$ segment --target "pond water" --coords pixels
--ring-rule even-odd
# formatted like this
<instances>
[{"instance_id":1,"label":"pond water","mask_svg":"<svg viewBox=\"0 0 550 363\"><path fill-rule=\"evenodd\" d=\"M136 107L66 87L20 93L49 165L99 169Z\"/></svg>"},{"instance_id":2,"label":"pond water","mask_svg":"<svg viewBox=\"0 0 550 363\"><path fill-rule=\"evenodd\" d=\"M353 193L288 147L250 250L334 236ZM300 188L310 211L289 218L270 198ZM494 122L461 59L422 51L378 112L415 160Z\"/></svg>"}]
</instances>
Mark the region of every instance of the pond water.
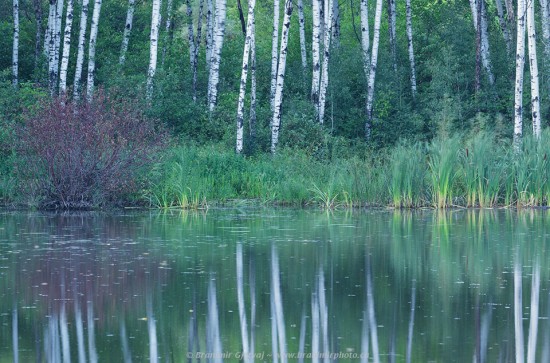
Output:
<instances>
[{"instance_id":1,"label":"pond water","mask_svg":"<svg viewBox=\"0 0 550 363\"><path fill-rule=\"evenodd\" d=\"M537 362L550 362L549 278L550 214L544 211L400 211L339 212L231 209L196 212L107 214L95 213L68 214L0 213L0 362L117 362L254 361L297 361L301 355L304 361L475 362L514 362L517 356L535 357Z\"/></svg>"}]
</instances>

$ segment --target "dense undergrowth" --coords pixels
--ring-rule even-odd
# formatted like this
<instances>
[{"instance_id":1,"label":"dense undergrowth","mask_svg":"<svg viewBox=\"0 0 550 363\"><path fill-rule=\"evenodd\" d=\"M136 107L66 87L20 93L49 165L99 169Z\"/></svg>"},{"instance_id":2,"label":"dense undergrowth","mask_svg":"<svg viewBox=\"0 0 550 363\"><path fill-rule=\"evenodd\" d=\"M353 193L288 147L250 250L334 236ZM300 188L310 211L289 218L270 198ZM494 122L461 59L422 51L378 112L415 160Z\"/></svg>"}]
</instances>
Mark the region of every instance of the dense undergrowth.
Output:
<instances>
[{"instance_id":1,"label":"dense undergrowth","mask_svg":"<svg viewBox=\"0 0 550 363\"><path fill-rule=\"evenodd\" d=\"M499 141L490 133L480 133L469 141L460 138L436 139L429 143L400 143L392 149L346 158L319 158L296 150L286 149L274 156L262 154L247 157L239 156L222 145L173 145L159 156L155 164L143 172L141 182L124 203L161 208L206 208L215 204L232 203L248 203L264 205L320 206L324 208L343 208L373 206L404 208L427 207L439 208L458 207L531 207L550 205L550 170L547 156L550 152L550 135L547 131L539 141L526 137L521 150L513 151L508 140ZM28 184L10 169L9 161L4 161L0 181L0 196L5 203L32 204L41 198L20 187Z\"/></svg>"}]
</instances>

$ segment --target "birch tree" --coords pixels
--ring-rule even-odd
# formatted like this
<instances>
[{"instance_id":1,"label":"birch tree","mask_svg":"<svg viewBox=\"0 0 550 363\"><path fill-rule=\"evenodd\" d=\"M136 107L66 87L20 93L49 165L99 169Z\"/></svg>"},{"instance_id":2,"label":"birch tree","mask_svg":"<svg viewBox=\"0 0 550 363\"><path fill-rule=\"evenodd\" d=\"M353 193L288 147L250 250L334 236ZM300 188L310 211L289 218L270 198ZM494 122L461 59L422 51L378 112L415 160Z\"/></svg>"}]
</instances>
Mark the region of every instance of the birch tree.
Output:
<instances>
[{"instance_id":1,"label":"birch tree","mask_svg":"<svg viewBox=\"0 0 550 363\"><path fill-rule=\"evenodd\" d=\"M470 4L474 28L480 38L478 41L480 49L481 62L487 74L489 85L494 86L494 76L490 59L489 43L488 36L488 26L486 8L484 0L470 0ZM479 24L481 28L477 28Z\"/></svg>"},{"instance_id":2,"label":"birch tree","mask_svg":"<svg viewBox=\"0 0 550 363\"><path fill-rule=\"evenodd\" d=\"M281 118L283 91L288 43L290 24L291 16L293 9L292 0L285 0L285 11L284 16L279 58L278 62L277 83L275 93L274 108L272 124L271 152L274 154L278 143L279 131Z\"/></svg>"},{"instance_id":3,"label":"birch tree","mask_svg":"<svg viewBox=\"0 0 550 363\"><path fill-rule=\"evenodd\" d=\"M41 50L42 34L42 20L43 22L42 15L43 15L42 10L42 0L33 0L33 4L35 16L36 23L35 46L34 61L34 65L35 71L38 67Z\"/></svg>"},{"instance_id":4,"label":"birch tree","mask_svg":"<svg viewBox=\"0 0 550 363\"><path fill-rule=\"evenodd\" d=\"M361 30L361 41L363 64L365 77L367 81L369 77L370 57L370 37L369 32L368 9L368 0L360 0L360 8Z\"/></svg>"},{"instance_id":5,"label":"birch tree","mask_svg":"<svg viewBox=\"0 0 550 363\"><path fill-rule=\"evenodd\" d=\"M63 46L63 50L61 62L60 73L60 79L59 88L62 95L66 94L67 77L67 73L70 53L71 35L72 24L73 18L73 0L67 0L67 7L65 24Z\"/></svg>"},{"instance_id":6,"label":"birch tree","mask_svg":"<svg viewBox=\"0 0 550 363\"><path fill-rule=\"evenodd\" d=\"M78 42L78 48L75 72L73 91L73 97L76 101L80 99L80 94L81 82L83 66L85 46L86 34L87 22L88 8L89 0L83 0L82 4L80 20L80 28Z\"/></svg>"},{"instance_id":7,"label":"birch tree","mask_svg":"<svg viewBox=\"0 0 550 363\"><path fill-rule=\"evenodd\" d=\"M242 68L237 110L237 128L236 147L236 151L238 154L242 153L243 147L243 141L244 129L243 125L244 117L244 104L248 71L249 65L250 51L252 32L254 29L254 14L255 0L249 0L245 42L243 54Z\"/></svg>"},{"instance_id":8,"label":"birch tree","mask_svg":"<svg viewBox=\"0 0 550 363\"><path fill-rule=\"evenodd\" d=\"M392 64L394 72L397 72L397 63L396 40L396 4L395 0L388 0L388 11L387 9L388 17L388 23L389 37L391 54L392 60Z\"/></svg>"},{"instance_id":9,"label":"birch tree","mask_svg":"<svg viewBox=\"0 0 550 363\"><path fill-rule=\"evenodd\" d=\"M332 35L333 46L338 47L340 43L341 29L341 25L339 1L337 0L333 0L332 3L332 10L333 14L331 23L332 25Z\"/></svg>"},{"instance_id":10,"label":"birch tree","mask_svg":"<svg viewBox=\"0 0 550 363\"><path fill-rule=\"evenodd\" d=\"M319 90L321 70L320 61L320 53L321 31L321 14L322 0L312 0L312 11L313 17L312 21L313 25L312 36L312 61L313 65L312 76L312 83L311 98L316 114L317 114L319 107Z\"/></svg>"},{"instance_id":11,"label":"birch tree","mask_svg":"<svg viewBox=\"0 0 550 363\"><path fill-rule=\"evenodd\" d=\"M373 41L371 57L367 90L366 112L367 116L367 120L365 124L365 137L367 140L370 138L373 115L374 89L378 55L380 28L382 8L382 0L377 0L375 14L375 18L373 34Z\"/></svg>"},{"instance_id":12,"label":"birch tree","mask_svg":"<svg viewBox=\"0 0 550 363\"><path fill-rule=\"evenodd\" d=\"M527 0L527 22L528 44L528 49L530 69L531 99L531 109L533 128L533 133L536 138L540 138L541 129L540 114L539 80L536 45L535 17L534 12L534 0Z\"/></svg>"},{"instance_id":13,"label":"birch tree","mask_svg":"<svg viewBox=\"0 0 550 363\"><path fill-rule=\"evenodd\" d=\"M14 25L13 30L13 36L12 59L12 72L13 78L12 82L14 87L17 88L18 84L18 79L19 57L19 0L13 0L13 21Z\"/></svg>"},{"instance_id":14,"label":"birch tree","mask_svg":"<svg viewBox=\"0 0 550 363\"><path fill-rule=\"evenodd\" d=\"M276 88L277 81L278 61L278 55L279 33L279 17L280 19L279 10L279 0L274 0L273 17L272 44L271 70L271 77L270 98L271 110L274 111L274 99Z\"/></svg>"},{"instance_id":15,"label":"birch tree","mask_svg":"<svg viewBox=\"0 0 550 363\"><path fill-rule=\"evenodd\" d=\"M514 109L514 132L513 141L515 150L519 151L522 134L522 130L523 126L522 121L523 105L522 101L523 95L523 82L524 74L525 52L525 20L526 0L518 0L517 19L517 30L516 53L516 67L515 86Z\"/></svg>"},{"instance_id":16,"label":"birch tree","mask_svg":"<svg viewBox=\"0 0 550 363\"><path fill-rule=\"evenodd\" d=\"M56 22L57 0L50 0L49 5L48 25L47 26L45 41L45 45L44 49L48 60L48 81L50 93L53 97L55 89L55 70L54 66L55 62L55 40L56 30L55 28Z\"/></svg>"},{"instance_id":17,"label":"birch tree","mask_svg":"<svg viewBox=\"0 0 550 363\"><path fill-rule=\"evenodd\" d=\"M156 71L157 62L158 44L158 37L160 22L160 14L161 0L153 0L152 17L150 37L150 57L148 70L147 77L147 83L146 98L149 103L152 99L153 89L153 82Z\"/></svg>"},{"instance_id":18,"label":"birch tree","mask_svg":"<svg viewBox=\"0 0 550 363\"><path fill-rule=\"evenodd\" d=\"M212 48L212 56L210 64L209 80L208 85L208 103L210 112L212 112L216 106L217 100L219 77L219 72L221 57L221 51L223 46L225 31L226 7L226 0L217 0L215 12L215 23Z\"/></svg>"},{"instance_id":19,"label":"birch tree","mask_svg":"<svg viewBox=\"0 0 550 363\"><path fill-rule=\"evenodd\" d=\"M87 86L87 93L86 93L88 102L92 101L94 89L95 69L95 56L96 46L98 31L98 27L102 0L95 0L91 23L90 34L89 46L88 51L88 63Z\"/></svg>"},{"instance_id":20,"label":"birch tree","mask_svg":"<svg viewBox=\"0 0 550 363\"><path fill-rule=\"evenodd\" d=\"M119 60L119 64L122 65L125 63L126 53L128 48L129 40L132 28L133 23L133 19L135 8L135 0L129 0L123 36L120 55Z\"/></svg>"},{"instance_id":21,"label":"birch tree","mask_svg":"<svg viewBox=\"0 0 550 363\"><path fill-rule=\"evenodd\" d=\"M190 1L191 0L186 0L186 12L188 24L188 35L189 49L190 65L192 70L194 66L195 48L195 42L193 26L193 20L192 7Z\"/></svg>"},{"instance_id":22,"label":"birch tree","mask_svg":"<svg viewBox=\"0 0 550 363\"><path fill-rule=\"evenodd\" d=\"M250 45L251 51L251 67L250 65L251 82L250 111L249 116L249 133L250 143L249 141L252 150L255 144L256 128L255 126L256 122L256 93L257 89L256 80L256 60L255 37L255 21L252 25ZM254 325L252 323L251 327L254 329Z\"/></svg>"},{"instance_id":23,"label":"birch tree","mask_svg":"<svg viewBox=\"0 0 550 363\"><path fill-rule=\"evenodd\" d=\"M412 95L414 99L417 91L415 63L413 41L412 19L411 0L406 0L406 26L408 45L408 50L411 73L410 79Z\"/></svg>"},{"instance_id":24,"label":"birch tree","mask_svg":"<svg viewBox=\"0 0 550 363\"><path fill-rule=\"evenodd\" d=\"M305 20L303 6L303 0L298 0L298 8L299 26L300 44L303 73L306 74L307 64L306 44L305 31ZM547 0L542 0L545 1Z\"/></svg>"},{"instance_id":25,"label":"birch tree","mask_svg":"<svg viewBox=\"0 0 550 363\"><path fill-rule=\"evenodd\" d=\"M504 12L502 4L502 0L496 0L495 3L496 3L497 13L499 21L499 23L503 36L506 46L507 55L510 56L511 52L511 38L507 22L505 18ZM541 0L541 2L544 1L548 1L546 0Z\"/></svg>"},{"instance_id":26,"label":"birch tree","mask_svg":"<svg viewBox=\"0 0 550 363\"><path fill-rule=\"evenodd\" d=\"M206 50L206 68L210 71L210 67L212 54L213 28L213 0L206 0L207 2L206 27L207 26L205 46Z\"/></svg>"},{"instance_id":27,"label":"birch tree","mask_svg":"<svg viewBox=\"0 0 550 363\"><path fill-rule=\"evenodd\" d=\"M172 37L172 30L173 4L173 0L168 0L166 8L167 8L167 15L165 25L165 29L162 56L162 65L164 65L164 62L169 43L171 43Z\"/></svg>"},{"instance_id":28,"label":"birch tree","mask_svg":"<svg viewBox=\"0 0 550 363\"><path fill-rule=\"evenodd\" d=\"M55 50L54 49L53 78L53 88L55 89L58 82L59 74L60 53L61 43L62 13L63 15L64 0L57 0L57 4L55 16L55 40L54 44Z\"/></svg>"},{"instance_id":29,"label":"birch tree","mask_svg":"<svg viewBox=\"0 0 550 363\"><path fill-rule=\"evenodd\" d=\"M192 86L193 102L196 102L197 80L198 55L200 47L202 35L202 22L203 14L204 0L199 0L199 10L197 30L197 34L195 38L194 54L193 59L192 69L193 75L193 84Z\"/></svg>"},{"instance_id":30,"label":"birch tree","mask_svg":"<svg viewBox=\"0 0 550 363\"><path fill-rule=\"evenodd\" d=\"M546 65L546 72L548 72L550 68L550 18L548 0L540 0L541 12L541 21L542 35L544 47L544 57ZM550 86L550 82L548 85Z\"/></svg>"},{"instance_id":31,"label":"birch tree","mask_svg":"<svg viewBox=\"0 0 550 363\"><path fill-rule=\"evenodd\" d=\"M325 107L326 99L326 95L329 79L329 73L328 75L329 68L330 52L332 33L332 26L326 26L324 36L323 58L321 74L321 80L319 96L319 109L318 113L319 119L319 123L323 124L324 120ZM333 10L333 0L324 0L325 8L325 15L324 24L332 24Z\"/></svg>"}]
</instances>

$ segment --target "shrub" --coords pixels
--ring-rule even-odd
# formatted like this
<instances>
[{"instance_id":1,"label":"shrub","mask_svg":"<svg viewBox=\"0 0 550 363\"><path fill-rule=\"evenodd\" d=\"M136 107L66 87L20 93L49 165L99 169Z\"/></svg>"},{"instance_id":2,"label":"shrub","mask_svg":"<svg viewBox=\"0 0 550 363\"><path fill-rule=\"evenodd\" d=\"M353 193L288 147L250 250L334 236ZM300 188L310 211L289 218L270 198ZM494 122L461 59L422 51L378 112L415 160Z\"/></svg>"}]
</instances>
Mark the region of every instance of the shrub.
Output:
<instances>
[{"instance_id":1,"label":"shrub","mask_svg":"<svg viewBox=\"0 0 550 363\"><path fill-rule=\"evenodd\" d=\"M24 124L18 131L19 141L18 149L21 162L18 170L36 191L40 200L40 206L44 208L78 209L95 207L115 202L134 185L139 170L153 161L155 155L167 140L167 134L164 129L155 125L154 121L146 118L135 102L126 100L112 100L100 91L92 102L75 103L59 98L43 103L39 111L28 115Z\"/></svg>"}]
</instances>

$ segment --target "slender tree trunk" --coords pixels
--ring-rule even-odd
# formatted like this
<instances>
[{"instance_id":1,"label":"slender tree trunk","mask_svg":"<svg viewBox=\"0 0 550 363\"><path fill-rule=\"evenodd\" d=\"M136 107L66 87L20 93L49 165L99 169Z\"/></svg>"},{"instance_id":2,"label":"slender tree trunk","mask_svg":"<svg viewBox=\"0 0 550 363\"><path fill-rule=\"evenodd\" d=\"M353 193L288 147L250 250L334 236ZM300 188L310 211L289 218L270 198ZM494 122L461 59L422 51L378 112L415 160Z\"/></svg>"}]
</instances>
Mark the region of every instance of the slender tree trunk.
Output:
<instances>
[{"instance_id":1,"label":"slender tree trunk","mask_svg":"<svg viewBox=\"0 0 550 363\"><path fill-rule=\"evenodd\" d=\"M71 361L70 346L69 329L67 321L65 302L62 302L59 324L60 326L61 339L63 356L63 363L70 363Z\"/></svg>"},{"instance_id":2,"label":"slender tree trunk","mask_svg":"<svg viewBox=\"0 0 550 363\"><path fill-rule=\"evenodd\" d=\"M406 0L406 26L407 30L408 50L411 73L410 79L411 85L411 89L413 98L415 98L417 91L415 61L414 54L413 41L412 18L411 0Z\"/></svg>"},{"instance_id":3,"label":"slender tree trunk","mask_svg":"<svg viewBox=\"0 0 550 363\"><path fill-rule=\"evenodd\" d=\"M510 56L511 54L511 40L510 31L509 31L507 22L505 18L504 13L502 2L502 0L495 0L497 10L497 14L499 19L499 25L500 25L503 36L506 46L507 55ZM548 1L546 0L540 0L543 1Z\"/></svg>"},{"instance_id":4,"label":"slender tree trunk","mask_svg":"<svg viewBox=\"0 0 550 363\"><path fill-rule=\"evenodd\" d=\"M208 93L209 107L210 112L213 111L217 103L219 76L219 71L221 59L221 53L223 45L225 32L226 6L226 0L217 0L216 6L215 29L213 36L213 43L212 56L209 77Z\"/></svg>"},{"instance_id":5,"label":"slender tree trunk","mask_svg":"<svg viewBox=\"0 0 550 363\"><path fill-rule=\"evenodd\" d=\"M197 80L198 55L200 47L202 35L202 22L203 14L204 0L199 0L199 9L197 29L197 35L195 39L194 53L193 60L192 68L193 76L193 84L192 86L193 100L194 104L196 102Z\"/></svg>"},{"instance_id":6,"label":"slender tree trunk","mask_svg":"<svg viewBox=\"0 0 550 363\"><path fill-rule=\"evenodd\" d=\"M195 42L193 22L192 6L190 2L190 0L186 0L186 5L188 25L188 35L189 49L189 53L191 69L193 70L194 66L194 59L196 51L195 50Z\"/></svg>"},{"instance_id":7,"label":"slender tree trunk","mask_svg":"<svg viewBox=\"0 0 550 363\"><path fill-rule=\"evenodd\" d=\"M206 67L209 71L210 69L212 54L212 47L214 28L213 29L214 24L213 17L213 0L207 0L207 11L206 22L207 30L205 43L206 53Z\"/></svg>"},{"instance_id":8,"label":"slender tree trunk","mask_svg":"<svg viewBox=\"0 0 550 363\"><path fill-rule=\"evenodd\" d=\"M153 84L154 78L156 71L157 62L158 44L158 37L160 22L160 16L161 0L153 0L152 19L150 37L150 58L148 70L147 81L147 90L146 97L148 102L151 102L153 93Z\"/></svg>"},{"instance_id":9,"label":"slender tree trunk","mask_svg":"<svg viewBox=\"0 0 550 363\"><path fill-rule=\"evenodd\" d=\"M378 55L380 28L382 8L382 0L377 0L376 8L375 13L375 18L371 61L370 64L368 85L367 92L367 100L366 105L367 121L365 125L365 137L368 141L370 138L373 115L374 91Z\"/></svg>"},{"instance_id":10,"label":"slender tree trunk","mask_svg":"<svg viewBox=\"0 0 550 363\"><path fill-rule=\"evenodd\" d=\"M318 277L318 291L319 301L318 299L319 307L320 317L323 346L322 352L324 357L324 362L329 363L330 361L329 357L330 351L329 341L328 336L328 309L326 301L325 285L324 278L324 274L322 265L319 270ZM326 24L330 24L328 21ZM328 33L328 26L327 29Z\"/></svg>"},{"instance_id":11,"label":"slender tree trunk","mask_svg":"<svg viewBox=\"0 0 550 363\"><path fill-rule=\"evenodd\" d=\"M340 42L341 30L341 24L340 13L339 0L333 0L332 3L332 10L333 14L332 19L332 36L333 46L335 47L339 47Z\"/></svg>"},{"instance_id":12,"label":"slender tree trunk","mask_svg":"<svg viewBox=\"0 0 550 363\"><path fill-rule=\"evenodd\" d=\"M47 46L45 46L46 54L48 58L48 83L51 97L53 96L55 91L55 48L56 22L57 0L50 0L48 23L46 35L46 42Z\"/></svg>"},{"instance_id":13,"label":"slender tree trunk","mask_svg":"<svg viewBox=\"0 0 550 363\"><path fill-rule=\"evenodd\" d=\"M88 8L89 0L83 0L82 4L80 20L80 28L78 42L78 48L75 72L73 91L73 96L74 100L80 100L81 82L82 74L84 58L86 35Z\"/></svg>"},{"instance_id":14,"label":"slender tree trunk","mask_svg":"<svg viewBox=\"0 0 550 363\"><path fill-rule=\"evenodd\" d=\"M210 361L213 363L222 363L222 347L220 331L219 324L219 318L215 284L213 279L210 279L208 293L208 304L207 327L207 343L209 340L210 344L207 347L207 352L212 354L214 358Z\"/></svg>"},{"instance_id":15,"label":"slender tree trunk","mask_svg":"<svg viewBox=\"0 0 550 363\"><path fill-rule=\"evenodd\" d=\"M319 340L320 331L319 314L320 316L318 299L316 291L312 295L312 312L311 316L312 326L312 340L311 347L312 359L312 363L319 363L320 343L320 338Z\"/></svg>"},{"instance_id":16,"label":"slender tree trunk","mask_svg":"<svg viewBox=\"0 0 550 363\"><path fill-rule=\"evenodd\" d=\"M298 0L298 8L299 26L300 42L301 56L303 72L304 76L306 74L307 64L306 42L305 33L305 20L303 6L303 0Z\"/></svg>"},{"instance_id":17,"label":"slender tree trunk","mask_svg":"<svg viewBox=\"0 0 550 363\"><path fill-rule=\"evenodd\" d=\"M287 356L286 337L282 301L282 296L280 288L280 275L278 254L275 246L272 246L272 251L271 268L273 292L274 293L273 300L275 310L278 340L278 345L279 355L281 363L286 363L288 359ZM292 10L292 0L286 0L285 7L286 10L290 9L290 13ZM285 28L286 22L283 22L283 29L282 42L284 42L285 35ZM285 19L287 13L285 10ZM288 29L287 25L286 29Z\"/></svg>"},{"instance_id":18,"label":"slender tree trunk","mask_svg":"<svg viewBox=\"0 0 550 363\"><path fill-rule=\"evenodd\" d=\"M397 63L396 40L396 4L395 0L388 0L388 23L389 37L391 54L392 60L392 64L394 72L397 72Z\"/></svg>"},{"instance_id":19,"label":"slender tree trunk","mask_svg":"<svg viewBox=\"0 0 550 363\"><path fill-rule=\"evenodd\" d=\"M537 260L533 268L531 294L530 317L529 333L528 340L527 363L535 363L536 351L538 332L539 310L540 277L540 265Z\"/></svg>"},{"instance_id":20,"label":"slender tree trunk","mask_svg":"<svg viewBox=\"0 0 550 363\"><path fill-rule=\"evenodd\" d=\"M12 65L12 73L13 77L12 81L15 88L17 88L18 84L18 79L19 57L19 0L13 0L13 20L14 26L13 30Z\"/></svg>"},{"instance_id":21,"label":"slender tree trunk","mask_svg":"<svg viewBox=\"0 0 550 363\"><path fill-rule=\"evenodd\" d=\"M292 0L285 0L285 9L283 21L283 26L277 75L277 86L275 92L274 108L272 126L271 153L274 154L278 143L279 131L281 120L284 81L285 75L287 51L291 16L293 9Z\"/></svg>"},{"instance_id":22,"label":"slender tree trunk","mask_svg":"<svg viewBox=\"0 0 550 363\"><path fill-rule=\"evenodd\" d=\"M367 308L371 341L373 352L373 361L376 363L380 363L379 353L379 349L375 311L373 292L371 273L371 269L369 257L367 255L366 272L366 279L367 301Z\"/></svg>"},{"instance_id":23,"label":"slender tree trunk","mask_svg":"<svg viewBox=\"0 0 550 363\"><path fill-rule=\"evenodd\" d=\"M369 363L369 325L367 307L368 304L365 301L365 310L363 310L362 319L361 345L361 358L360 363Z\"/></svg>"},{"instance_id":24,"label":"slender tree trunk","mask_svg":"<svg viewBox=\"0 0 550 363\"><path fill-rule=\"evenodd\" d=\"M311 96L316 115L318 118L319 102L319 89L321 72L320 57L321 31L321 14L322 0L312 0L312 21L313 25L312 38L312 60L313 64L312 75L312 85Z\"/></svg>"},{"instance_id":25,"label":"slender tree trunk","mask_svg":"<svg viewBox=\"0 0 550 363\"><path fill-rule=\"evenodd\" d=\"M481 3L481 25L482 47L482 62L487 74L488 79L490 86L494 86L494 75L492 70L492 66L490 58L490 53L488 33L488 29L487 12L486 7L485 0L479 0Z\"/></svg>"},{"instance_id":26,"label":"slender tree trunk","mask_svg":"<svg viewBox=\"0 0 550 363\"><path fill-rule=\"evenodd\" d=\"M413 280L412 292L411 303L410 317L408 329L408 333L406 353L406 363L410 363L412 358L412 350L413 332L415 315L416 297L416 280Z\"/></svg>"},{"instance_id":27,"label":"slender tree trunk","mask_svg":"<svg viewBox=\"0 0 550 363\"><path fill-rule=\"evenodd\" d=\"M164 65L164 63L168 47L171 42L172 38L172 30L173 4L173 0L168 0L167 5L167 14L165 26L165 31L164 38L161 64ZM194 57L194 54L191 56Z\"/></svg>"},{"instance_id":28,"label":"slender tree trunk","mask_svg":"<svg viewBox=\"0 0 550 363\"><path fill-rule=\"evenodd\" d=\"M332 26L325 26L324 43L324 47L322 67L321 74L321 79L319 99L319 109L318 113L319 117L319 123L323 124L324 122L325 107L326 101L326 95L329 79L329 65L331 45L330 43L332 36ZM333 0L324 0L325 6L325 24L332 24L333 10Z\"/></svg>"},{"instance_id":29,"label":"slender tree trunk","mask_svg":"<svg viewBox=\"0 0 550 363\"><path fill-rule=\"evenodd\" d=\"M546 76L548 77L550 70L550 11L548 3L548 0L540 0L541 10L541 21L542 35L544 47L544 60L543 65L545 68ZM546 82L549 87L550 92L550 82Z\"/></svg>"},{"instance_id":30,"label":"slender tree trunk","mask_svg":"<svg viewBox=\"0 0 550 363\"><path fill-rule=\"evenodd\" d=\"M93 311L93 305L92 301L88 301L87 306L87 314L88 336L88 347L90 359L90 363L98 363L98 358L95 337L95 327Z\"/></svg>"},{"instance_id":31,"label":"slender tree trunk","mask_svg":"<svg viewBox=\"0 0 550 363\"><path fill-rule=\"evenodd\" d=\"M277 82L278 60L279 29L280 14L279 7L279 0L274 0L273 17L272 44L271 70L271 79L270 96L270 100L271 110L274 111L274 100Z\"/></svg>"},{"instance_id":32,"label":"slender tree trunk","mask_svg":"<svg viewBox=\"0 0 550 363\"><path fill-rule=\"evenodd\" d=\"M242 68L240 86L237 110L237 126L236 149L237 154L241 154L243 150L244 120L244 106L246 87L249 64L251 40L254 26L254 14L255 0L249 0L245 42L243 54Z\"/></svg>"},{"instance_id":33,"label":"slender tree trunk","mask_svg":"<svg viewBox=\"0 0 550 363\"><path fill-rule=\"evenodd\" d=\"M517 19L517 33L516 56L516 68L515 87L514 110L514 135L513 139L514 147L518 152L520 145L523 125L522 124L523 102L522 104L523 92L524 64L525 62L525 10L526 0L518 0Z\"/></svg>"},{"instance_id":34,"label":"slender tree trunk","mask_svg":"<svg viewBox=\"0 0 550 363\"><path fill-rule=\"evenodd\" d=\"M88 52L88 63L87 86L87 91L86 95L89 103L93 98L94 89L95 71L95 58L96 46L98 31L98 27L102 0L95 0L90 31L90 36Z\"/></svg>"},{"instance_id":35,"label":"slender tree trunk","mask_svg":"<svg viewBox=\"0 0 550 363\"><path fill-rule=\"evenodd\" d=\"M243 8L242 10L241 0L237 0L237 7L238 9L239 17L241 24L241 28L243 35L243 37L246 37L246 22L244 17Z\"/></svg>"},{"instance_id":36,"label":"slender tree trunk","mask_svg":"<svg viewBox=\"0 0 550 363\"><path fill-rule=\"evenodd\" d=\"M73 16L73 0L67 0L67 11L66 16L64 33L63 50L61 62L60 75L60 83L59 85L61 95L66 95L67 87L67 73L70 53L71 35Z\"/></svg>"},{"instance_id":37,"label":"slender tree trunk","mask_svg":"<svg viewBox=\"0 0 550 363\"><path fill-rule=\"evenodd\" d=\"M522 277L521 268L518 261L516 260L514 268L514 315L515 337L515 341L516 363L524 363L524 345L523 324L522 301ZM525 8L518 3L518 14Z\"/></svg>"},{"instance_id":38,"label":"slender tree trunk","mask_svg":"<svg viewBox=\"0 0 550 363\"><path fill-rule=\"evenodd\" d=\"M527 0L527 23L528 45L528 49L530 69L531 99L531 110L533 126L533 133L537 139L540 138L541 129L540 112L539 80L536 44L535 22L534 5L535 0Z\"/></svg>"},{"instance_id":39,"label":"slender tree trunk","mask_svg":"<svg viewBox=\"0 0 550 363\"><path fill-rule=\"evenodd\" d=\"M78 361L80 363L86 363L86 356L84 340L84 335L83 320L81 311L76 292L76 289L74 289L74 299L75 321L75 326L77 339ZM75 288L75 285L72 286Z\"/></svg>"},{"instance_id":40,"label":"slender tree trunk","mask_svg":"<svg viewBox=\"0 0 550 363\"><path fill-rule=\"evenodd\" d=\"M251 61L250 59L251 65L250 69L251 79L251 90L250 103L249 126L250 145L250 149L252 152L255 146L256 130L256 94L257 90L256 77L256 60L255 37L255 23L252 24L251 41ZM250 326L253 330L254 325Z\"/></svg>"},{"instance_id":41,"label":"slender tree trunk","mask_svg":"<svg viewBox=\"0 0 550 363\"><path fill-rule=\"evenodd\" d=\"M64 0L57 0L57 5L55 11L55 19L54 42L54 47L51 80L52 83L51 88L52 95L56 92L56 90L59 78L60 49L61 47L61 37L62 17L64 4Z\"/></svg>"},{"instance_id":42,"label":"slender tree trunk","mask_svg":"<svg viewBox=\"0 0 550 363\"><path fill-rule=\"evenodd\" d=\"M369 32L368 9L368 0L360 0L360 7L361 29L361 42L363 59L363 63L365 78L368 82L369 75L370 61L370 37Z\"/></svg>"},{"instance_id":43,"label":"slender tree trunk","mask_svg":"<svg viewBox=\"0 0 550 363\"><path fill-rule=\"evenodd\" d=\"M125 63L126 54L128 47L130 35L132 29L134 12L135 10L135 0L129 0L124 31L119 60L119 64L122 65Z\"/></svg>"},{"instance_id":44,"label":"slender tree trunk","mask_svg":"<svg viewBox=\"0 0 550 363\"><path fill-rule=\"evenodd\" d=\"M481 4L480 0L470 0L470 4L472 13L472 17L476 34L476 51L475 84L475 89L476 95L479 94L481 87L481 64L482 42L481 27L478 26L481 22Z\"/></svg>"},{"instance_id":45,"label":"slender tree trunk","mask_svg":"<svg viewBox=\"0 0 550 363\"><path fill-rule=\"evenodd\" d=\"M146 299L146 310L148 331L149 341L149 359L150 363L155 363L159 362L158 357L158 346L157 331L156 320L153 312L152 299L151 293L149 293Z\"/></svg>"},{"instance_id":46,"label":"slender tree trunk","mask_svg":"<svg viewBox=\"0 0 550 363\"><path fill-rule=\"evenodd\" d=\"M13 362L15 363L19 363L19 345L18 316L18 312L16 303L14 303L14 305L12 309L12 338L13 358ZM15 7L15 0L14 2L14 9ZM17 6L18 8L18 3ZM14 11L15 13L15 8Z\"/></svg>"},{"instance_id":47,"label":"slender tree trunk","mask_svg":"<svg viewBox=\"0 0 550 363\"><path fill-rule=\"evenodd\" d=\"M34 8L36 23L35 48L34 59L34 68L37 73L38 70L42 44L42 24L43 20L42 18L43 14L42 7L42 0L33 0L33 4Z\"/></svg>"}]
</instances>

